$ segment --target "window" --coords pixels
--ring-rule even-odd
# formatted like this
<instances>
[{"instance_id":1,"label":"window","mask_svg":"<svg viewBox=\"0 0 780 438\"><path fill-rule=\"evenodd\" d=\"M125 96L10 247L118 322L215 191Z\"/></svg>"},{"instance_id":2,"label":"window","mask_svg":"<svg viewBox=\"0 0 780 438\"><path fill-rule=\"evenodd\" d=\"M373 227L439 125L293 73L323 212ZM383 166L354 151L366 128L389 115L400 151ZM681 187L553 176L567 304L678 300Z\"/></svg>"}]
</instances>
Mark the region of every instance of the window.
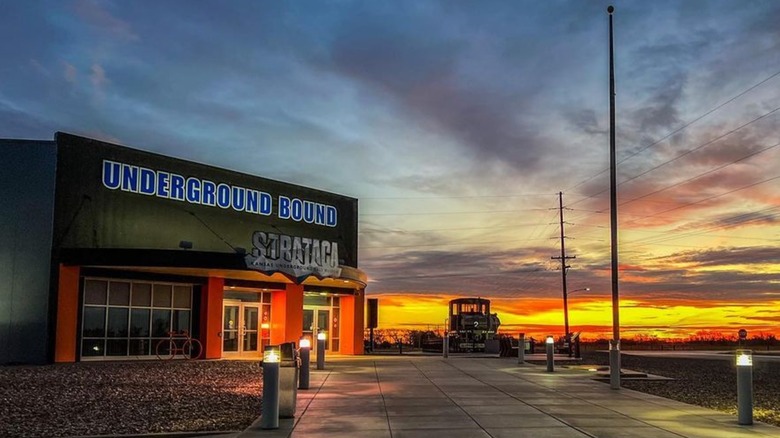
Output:
<instances>
[{"instance_id":1,"label":"window","mask_svg":"<svg viewBox=\"0 0 780 438\"><path fill-rule=\"evenodd\" d=\"M191 332L192 318L192 285L182 284L139 282L120 280L87 278L84 282L83 296L81 358L88 359L154 356L153 346L173 330Z\"/></svg>"}]
</instances>

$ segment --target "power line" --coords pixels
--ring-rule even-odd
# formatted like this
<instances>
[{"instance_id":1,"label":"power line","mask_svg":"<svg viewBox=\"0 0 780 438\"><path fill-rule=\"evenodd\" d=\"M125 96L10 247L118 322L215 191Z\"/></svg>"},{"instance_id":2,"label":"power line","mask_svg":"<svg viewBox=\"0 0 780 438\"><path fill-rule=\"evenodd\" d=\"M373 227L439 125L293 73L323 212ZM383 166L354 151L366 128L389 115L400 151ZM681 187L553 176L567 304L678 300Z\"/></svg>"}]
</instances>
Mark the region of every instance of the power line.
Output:
<instances>
[{"instance_id":1,"label":"power line","mask_svg":"<svg viewBox=\"0 0 780 438\"><path fill-rule=\"evenodd\" d=\"M513 240L485 241L478 242L470 241L464 241L448 243L423 244L405 245L377 246L362 246L358 248L362 250L369 249L400 248L430 247L447 246L477 246L481 245L502 243L523 242L534 240L550 240L546 238L539 238L537 239L521 239Z\"/></svg>"},{"instance_id":2,"label":"power line","mask_svg":"<svg viewBox=\"0 0 780 438\"><path fill-rule=\"evenodd\" d=\"M426 200L449 199L470 199L493 198L507 198L530 197L543 197L553 196L553 193L535 193L531 194L521 194L499 195L480 195L458 196L432 196L410 197L360 197L359 200Z\"/></svg>"},{"instance_id":3,"label":"power line","mask_svg":"<svg viewBox=\"0 0 780 438\"><path fill-rule=\"evenodd\" d=\"M642 147L635 152L617 162L621 164L629 159L669 138L709 115L739 98L763 84L777 76L780 75L780 71L779 71L760 81L752 86L713 108L685 124L661 138L647 145ZM572 190L597 177L609 171L611 169L607 168L573 186L566 191Z\"/></svg>"},{"instance_id":4,"label":"power line","mask_svg":"<svg viewBox=\"0 0 780 438\"><path fill-rule=\"evenodd\" d=\"M540 223L521 223L519 224L513 224L502 226L480 227L470 227L448 228L422 229L372 229L368 230L364 229L359 232L364 233L385 233L389 232L400 233L417 233L430 232L453 231L480 230L491 229L489 230L506 229L520 227L538 226Z\"/></svg>"},{"instance_id":5,"label":"power line","mask_svg":"<svg viewBox=\"0 0 780 438\"><path fill-rule=\"evenodd\" d=\"M657 215L680 209L689 207L695 205L730 194L765 183L780 179L780 175L778 175L753 183L734 189L715 195L704 198L697 201L685 204L656 213L655 214L647 215L639 219L653 217ZM638 220L633 220L630 222L635 222Z\"/></svg>"},{"instance_id":6,"label":"power line","mask_svg":"<svg viewBox=\"0 0 780 438\"><path fill-rule=\"evenodd\" d=\"M745 123L715 138L704 143L673 158L659 164L650 169L640 173L620 182L617 186L620 186L643 176L668 164L714 143L719 140L740 130L775 113L780 110L780 107L776 107L768 112ZM593 198L609 190L607 188L585 197L572 203L569 205L574 205L586 200Z\"/></svg>"},{"instance_id":7,"label":"power line","mask_svg":"<svg viewBox=\"0 0 780 438\"><path fill-rule=\"evenodd\" d=\"M773 145L752 153L730 162L680 182L668 186L663 188L629 200L618 204L621 206L653 195L672 188L682 185L710 174L714 173L727 167L746 160L767 151L780 146L780 142Z\"/></svg>"},{"instance_id":8,"label":"power line","mask_svg":"<svg viewBox=\"0 0 780 438\"><path fill-rule=\"evenodd\" d=\"M451 215L456 214L460 215L471 214L483 214L487 213L491 214L500 213L515 213L519 212L542 211L547 209L539 208L532 209L510 210L493 210L471 211L443 212L430 212L408 213L360 213L361 216L412 216L445 215Z\"/></svg>"},{"instance_id":9,"label":"power line","mask_svg":"<svg viewBox=\"0 0 780 438\"><path fill-rule=\"evenodd\" d=\"M769 212L775 210L780 210L780 207L775 206L764 209L740 214L726 219L723 221L730 221L726 225L718 224L712 225L706 228L699 228L693 231L688 232L671 236L666 232L664 237L654 241L649 239L654 239L653 237L636 239L637 240L626 242L634 244L637 243L649 244L653 244L683 237L691 237L699 235L707 235L708 232L727 228L731 225L742 225L766 219L766 217L752 217L756 214ZM772 219L778 216L776 215L771 215ZM743 221L742 219L749 219Z\"/></svg>"}]
</instances>

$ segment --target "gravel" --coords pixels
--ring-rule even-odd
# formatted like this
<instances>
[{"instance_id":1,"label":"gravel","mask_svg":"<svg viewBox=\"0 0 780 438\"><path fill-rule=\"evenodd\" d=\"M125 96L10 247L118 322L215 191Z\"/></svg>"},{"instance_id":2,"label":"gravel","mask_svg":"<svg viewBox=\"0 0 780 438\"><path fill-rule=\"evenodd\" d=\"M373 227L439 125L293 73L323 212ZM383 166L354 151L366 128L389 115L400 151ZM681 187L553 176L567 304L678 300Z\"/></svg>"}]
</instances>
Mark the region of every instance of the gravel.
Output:
<instances>
[{"instance_id":1,"label":"gravel","mask_svg":"<svg viewBox=\"0 0 780 438\"><path fill-rule=\"evenodd\" d=\"M255 361L233 361L174 360L168 361L110 362L91 362L38 366L0 366L0 437L50 437L195 431L237 431L247 428L260 414L262 382L261 366Z\"/></svg>"},{"instance_id":2,"label":"gravel","mask_svg":"<svg viewBox=\"0 0 780 438\"><path fill-rule=\"evenodd\" d=\"M625 380L621 381L623 387L737 415L737 394L736 371L732 360L719 360L645 357L622 354L621 359L621 368L658 375L675 379L671 381L649 381ZM754 362L753 373L754 419L760 421L780 426L780 362ZM610 362L607 353L583 353L583 362L589 364L606 365Z\"/></svg>"}]
</instances>

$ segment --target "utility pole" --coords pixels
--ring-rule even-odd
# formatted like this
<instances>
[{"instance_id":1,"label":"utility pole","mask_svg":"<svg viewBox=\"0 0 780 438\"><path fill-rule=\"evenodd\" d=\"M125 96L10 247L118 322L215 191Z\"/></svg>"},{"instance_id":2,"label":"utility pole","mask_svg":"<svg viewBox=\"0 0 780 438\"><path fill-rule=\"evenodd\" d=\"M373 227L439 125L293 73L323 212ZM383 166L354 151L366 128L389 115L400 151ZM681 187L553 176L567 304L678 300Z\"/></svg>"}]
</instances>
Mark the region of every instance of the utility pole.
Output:
<instances>
[{"instance_id":1,"label":"utility pole","mask_svg":"<svg viewBox=\"0 0 780 438\"><path fill-rule=\"evenodd\" d=\"M562 284L562 290L564 310L565 341L567 345L567 352L569 357L572 357L571 340L569 327L568 314L567 270L569 267L565 262L569 259L575 259L577 256L566 256L565 245L564 220L562 194L562 192L559 192L560 231L561 254L560 257L552 257L550 259L561 260Z\"/></svg>"}]
</instances>

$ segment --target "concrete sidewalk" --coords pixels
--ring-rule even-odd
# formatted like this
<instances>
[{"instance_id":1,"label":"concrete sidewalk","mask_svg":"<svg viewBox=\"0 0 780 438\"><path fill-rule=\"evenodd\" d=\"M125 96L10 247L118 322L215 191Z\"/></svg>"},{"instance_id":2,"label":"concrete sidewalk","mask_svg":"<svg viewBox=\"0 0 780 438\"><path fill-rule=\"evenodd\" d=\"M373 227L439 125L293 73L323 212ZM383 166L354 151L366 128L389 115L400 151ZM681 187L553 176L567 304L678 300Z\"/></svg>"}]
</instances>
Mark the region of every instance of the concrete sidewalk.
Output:
<instances>
[{"instance_id":1,"label":"concrete sidewalk","mask_svg":"<svg viewBox=\"0 0 780 438\"><path fill-rule=\"evenodd\" d=\"M611 390L608 384L592 381L592 374L582 370L558 368L549 374L540 366L516 364L516 359L413 356L357 357L329 358L325 371L312 370L310 390L299 391L296 418L280 420L280 428L276 430L261 430L258 421L236 437L355 437L376 438L445 437L450 438L473 437L526 437L581 438L585 437L656 438L700 437L705 438L780 437L780 428L760 423L750 426L738 426L735 416L626 389Z\"/></svg>"}]
</instances>

